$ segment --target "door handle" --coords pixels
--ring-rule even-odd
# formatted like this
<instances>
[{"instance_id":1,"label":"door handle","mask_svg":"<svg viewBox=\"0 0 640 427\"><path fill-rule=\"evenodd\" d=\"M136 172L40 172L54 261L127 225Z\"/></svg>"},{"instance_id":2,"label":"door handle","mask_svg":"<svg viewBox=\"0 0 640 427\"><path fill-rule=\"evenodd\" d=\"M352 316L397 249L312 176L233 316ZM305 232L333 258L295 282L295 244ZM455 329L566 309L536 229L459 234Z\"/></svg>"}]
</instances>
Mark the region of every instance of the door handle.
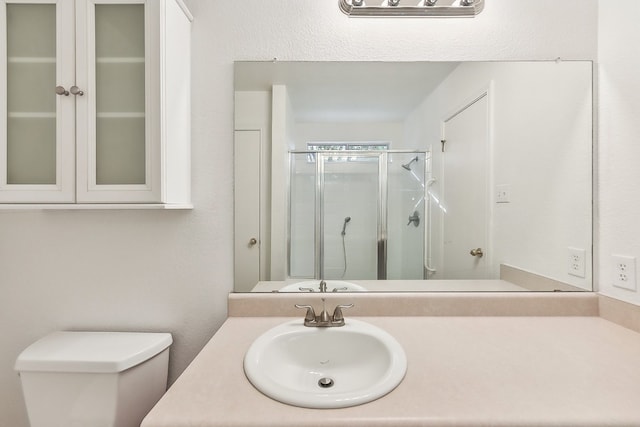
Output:
<instances>
[{"instance_id":1,"label":"door handle","mask_svg":"<svg viewBox=\"0 0 640 427\"><path fill-rule=\"evenodd\" d=\"M251 238L249 241L249 247L251 247L255 246L258 242L256 238Z\"/></svg>"},{"instance_id":2,"label":"door handle","mask_svg":"<svg viewBox=\"0 0 640 427\"><path fill-rule=\"evenodd\" d=\"M471 255L479 258L483 257L484 254L482 248L475 248L477 249L472 249L470 252Z\"/></svg>"}]
</instances>

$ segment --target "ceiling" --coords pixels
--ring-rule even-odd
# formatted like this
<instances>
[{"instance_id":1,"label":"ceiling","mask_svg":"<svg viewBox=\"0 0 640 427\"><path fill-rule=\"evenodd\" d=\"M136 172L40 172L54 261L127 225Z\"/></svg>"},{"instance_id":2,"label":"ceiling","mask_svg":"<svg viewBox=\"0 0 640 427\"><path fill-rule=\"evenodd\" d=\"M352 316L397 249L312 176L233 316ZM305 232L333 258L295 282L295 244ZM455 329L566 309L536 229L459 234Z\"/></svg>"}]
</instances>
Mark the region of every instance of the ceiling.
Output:
<instances>
[{"instance_id":1,"label":"ceiling","mask_svg":"<svg viewBox=\"0 0 640 427\"><path fill-rule=\"evenodd\" d=\"M397 121L402 120L425 99L428 94L457 66L458 62L293 62L267 61L263 62L235 62L235 91L270 91L273 84L286 85L296 122L336 122Z\"/></svg>"}]
</instances>

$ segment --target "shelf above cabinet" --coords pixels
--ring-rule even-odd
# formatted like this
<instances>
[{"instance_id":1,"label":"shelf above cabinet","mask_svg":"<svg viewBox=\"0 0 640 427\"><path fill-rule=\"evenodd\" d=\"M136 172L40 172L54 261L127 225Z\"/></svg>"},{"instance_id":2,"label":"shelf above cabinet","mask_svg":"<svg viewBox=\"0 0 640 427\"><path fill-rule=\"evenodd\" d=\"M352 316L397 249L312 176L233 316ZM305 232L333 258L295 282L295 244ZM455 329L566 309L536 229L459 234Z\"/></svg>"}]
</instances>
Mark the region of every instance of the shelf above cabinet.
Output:
<instances>
[{"instance_id":1,"label":"shelf above cabinet","mask_svg":"<svg viewBox=\"0 0 640 427\"><path fill-rule=\"evenodd\" d=\"M47 64L56 64L56 57L8 57L8 63L34 64L40 63Z\"/></svg>"},{"instance_id":2,"label":"shelf above cabinet","mask_svg":"<svg viewBox=\"0 0 640 427\"><path fill-rule=\"evenodd\" d=\"M114 119L125 118L145 118L146 114L143 112L101 112L103 113L98 112L96 115L97 118L110 118Z\"/></svg>"},{"instance_id":3,"label":"shelf above cabinet","mask_svg":"<svg viewBox=\"0 0 640 427\"><path fill-rule=\"evenodd\" d=\"M40 119L44 118L49 119L56 119L56 112L8 112L8 118L24 118L29 119L36 118Z\"/></svg>"},{"instance_id":4,"label":"shelf above cabinet","mask_svg":"<svg viewBox=\"0 0 640 427\"><path fill-rule=\"evenodd\" d=\"M95 59L97 64L134 64L138 63L143 64L145 63L145 57L99 57Z\"/></svg>"}]
</instances>

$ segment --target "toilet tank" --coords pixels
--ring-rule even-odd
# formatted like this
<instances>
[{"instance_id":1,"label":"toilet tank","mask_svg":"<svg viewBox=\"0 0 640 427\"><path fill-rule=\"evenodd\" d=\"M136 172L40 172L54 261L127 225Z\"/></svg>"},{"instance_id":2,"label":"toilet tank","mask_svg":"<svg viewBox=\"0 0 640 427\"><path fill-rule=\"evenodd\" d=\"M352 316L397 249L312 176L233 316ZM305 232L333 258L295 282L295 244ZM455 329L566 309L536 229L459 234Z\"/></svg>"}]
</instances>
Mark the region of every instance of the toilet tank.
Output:
<instances>
[{"instance_id":1,"label":"toilet tank","mask_svg":"<svg viewBox=\"0 0 640 427\"><path fill-rule=\"evenodd\" d=\"M31 345L19 355L15 367L20 376L27 410L31 427L139 427L142 420L164 393L167 385L168 355L172 337L167 333L108 332L75 332L66 331L52 333Z\"/></svg>"}]
</instances>

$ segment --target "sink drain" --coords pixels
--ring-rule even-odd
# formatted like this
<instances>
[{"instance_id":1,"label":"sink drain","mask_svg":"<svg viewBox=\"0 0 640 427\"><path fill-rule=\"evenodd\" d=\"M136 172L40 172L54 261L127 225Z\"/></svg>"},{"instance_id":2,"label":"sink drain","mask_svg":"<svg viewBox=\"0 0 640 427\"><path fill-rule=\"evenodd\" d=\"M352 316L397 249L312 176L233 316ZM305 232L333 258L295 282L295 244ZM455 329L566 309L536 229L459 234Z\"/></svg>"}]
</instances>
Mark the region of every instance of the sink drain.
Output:
<instances>
[{"instance_id":1,"label":"sink drain","mask_svg":"<svg viewBox=\"0 0 640 427\"><path fill-rule=\"evenodd\" d=\"M324 377L326 378L322 378L318 381L318 385L322 388L329 388L333 386L334 384L334 380L330 378L328 378Z\"/></svg>"}]
</instances>

